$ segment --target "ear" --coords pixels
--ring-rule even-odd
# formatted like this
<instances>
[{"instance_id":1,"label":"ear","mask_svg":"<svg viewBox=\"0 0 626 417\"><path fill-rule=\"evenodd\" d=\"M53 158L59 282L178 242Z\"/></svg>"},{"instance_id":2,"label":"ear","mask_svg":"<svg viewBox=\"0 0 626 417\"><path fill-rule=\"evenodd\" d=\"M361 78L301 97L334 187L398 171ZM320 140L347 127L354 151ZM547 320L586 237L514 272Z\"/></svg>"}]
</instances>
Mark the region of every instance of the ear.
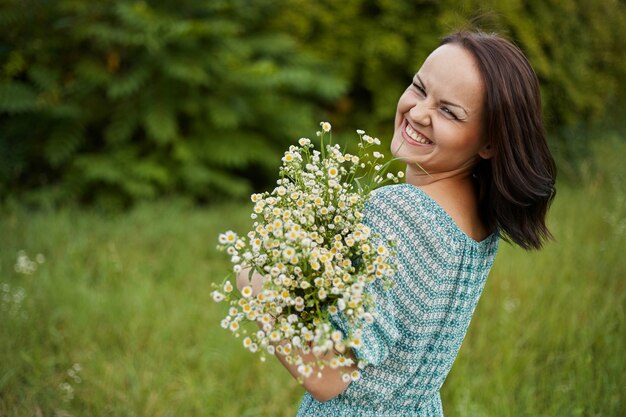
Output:
<instances>
[{"instance_id":1,"label":"ear","mask_svg":"<svg viewBox=\"0 0 626 417\"><path fill-rule=\"evenodd\" d=\"M489 159L493 157L494 153L494 147L490 144L486 144L478 153L478 155L483 159Z\"/></svg>"}]
</instances>

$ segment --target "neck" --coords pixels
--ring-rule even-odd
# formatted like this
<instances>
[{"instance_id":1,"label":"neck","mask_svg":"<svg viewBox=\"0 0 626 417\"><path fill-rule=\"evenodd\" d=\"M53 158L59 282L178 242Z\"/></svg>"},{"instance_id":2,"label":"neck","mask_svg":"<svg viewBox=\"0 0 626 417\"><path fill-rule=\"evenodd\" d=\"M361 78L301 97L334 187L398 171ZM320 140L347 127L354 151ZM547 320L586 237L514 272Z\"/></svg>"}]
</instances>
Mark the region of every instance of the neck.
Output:
<instances>
[{"instance_id":1,"label":"neck","mask_svg":"<svg viewBox=\"0 0 626 417\"><path fill-rule=\"evenodd\" d=\"M467 183L471 183L472 167L461 167L455 170L443 172L426 172L418 166L414 164L408 164L406 170L406 182L413 185L420 187L428 186L437 183L444 183L448 184L453 183L463 184Z\"/></svg>"}]
</instances>

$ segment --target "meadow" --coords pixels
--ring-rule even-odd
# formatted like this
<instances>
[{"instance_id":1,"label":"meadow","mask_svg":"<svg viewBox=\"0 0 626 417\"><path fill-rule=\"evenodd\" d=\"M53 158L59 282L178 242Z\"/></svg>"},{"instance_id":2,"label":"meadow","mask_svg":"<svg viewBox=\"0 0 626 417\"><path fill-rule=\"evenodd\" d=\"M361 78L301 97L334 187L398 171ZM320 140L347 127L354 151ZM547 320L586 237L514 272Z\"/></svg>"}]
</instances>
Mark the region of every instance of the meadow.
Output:
<instances>
[{"instance_id":1,"label":"meadow","mask_svg":"<svg viewBox=\"0 0 626 417\"><path fill-rule=\"evenodd\" d=\"M176 199L140 205L126 213L109 214L90 209L70 208L34 211L20 206L4 208L0 217L0 416L294 416L303 390L273 359L262 363L218 325L226 306L210 301L211 283L221 281L229 269L225 255L216 251L217 233L229 229L245 231L251 204L238 202L201 207ZM529 253L503 243L459 355L441 391L446 417L494 416L626 416L626 316L626 172L623 161L626 145L622 139L600 141L589 148L589 155L580 163L578 179L559 183L557 196L548 220L556 239L542 251Z\"/></svg>"}]
</instances>

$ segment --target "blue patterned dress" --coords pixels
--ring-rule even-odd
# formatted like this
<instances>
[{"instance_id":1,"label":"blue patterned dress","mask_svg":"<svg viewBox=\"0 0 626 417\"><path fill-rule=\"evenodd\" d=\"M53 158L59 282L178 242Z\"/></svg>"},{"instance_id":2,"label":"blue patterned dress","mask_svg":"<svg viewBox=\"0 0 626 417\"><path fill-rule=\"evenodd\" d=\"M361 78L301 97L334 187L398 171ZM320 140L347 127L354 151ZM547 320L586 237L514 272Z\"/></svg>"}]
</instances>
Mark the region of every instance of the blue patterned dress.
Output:
<instances>
[{"instance_id":1,"label":"blue patterned dress","mask_svg":"<svg viewBox=\"0 0 626 417\"><path fill-rule=\"evenodd\" d=\"M334 417L396 417L400 416L423 417L444 416L439 392L460 348L498 248L498 236L496 232L479 243L468 237L439 205L419 188L409 184L397 184L376 190L365 207L365 222L373 231L384 237L394 236L398 242L395 287L384 292L380 285L373 284L367 289L377 297L377 319L363 330L363 347L354 351L357 358L368 361L359 380L352 382L342 394L324 403L318 402L307 391L296 416ZM343 319L338 316L333 324L345 333L347 329Z\"/></svg>"}]
</instances>

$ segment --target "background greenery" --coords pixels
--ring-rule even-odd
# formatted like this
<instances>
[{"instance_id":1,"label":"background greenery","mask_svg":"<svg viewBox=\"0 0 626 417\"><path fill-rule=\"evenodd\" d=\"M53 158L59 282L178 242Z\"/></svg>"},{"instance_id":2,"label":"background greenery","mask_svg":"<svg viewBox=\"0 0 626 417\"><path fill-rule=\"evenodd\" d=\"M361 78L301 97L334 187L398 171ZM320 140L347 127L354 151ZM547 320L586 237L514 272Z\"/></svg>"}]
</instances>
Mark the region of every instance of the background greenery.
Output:
<instances>
[{"instance_id":1,"label":"background greenery","mask_svg":"<svg viewBox=\"0 0 626 417\"><path fill-rule=\"evenodd\" d=\"M594 126L622 126L626 100L618 92L625 82L626 5L616 0L507 0L419 1L377 0L319 1L297 0L161 0L157 2L130 0L2 0L0 10L0 199L38 205L82 202L115 209L163 195L182 195L200 202L245 195L272 182L281 150L302 136L313 136L318 120L330 120L339 134L361 128L384 139L390 136L397 98L441 36L454 30L476 26L499 31L518 43L526 51L542 83L546 117L554 148L566 173L579 180L575 167Z\"/></svg>"},{"instance_id":2,"label":"background greenery","mask_svg":"<svg viewBox=\"0 0 626 417\"><path fill-rule=\"evenodd\" d=\"M221 282L227 269L227 258L215 250L217 233L229 228L246 231L251 204L226 204L204 209L180 201L140 204L126 214L108 215L92 210L29 211L25 208L2 214L0 228L0 415L9 417L26 416L294 416L303 391L274 358L262 363L243 348L241 343L218 325L226 312L226 305L212 303L210 282ZM548 222L557 239L540 252L528 253L503 243L462 347L441 392L446 417L592 416L622 417L626 410L624 359L626 288L623 250L626 245L626 170L623 163L625 141L606 139L594 144L584 162L584 179L578 187L561 185ZM38 269L29 271L26 256ZM46 256L43 264L36 261L38 253ZM79 373L71 369L79 363Z\"/></svg>"},{"instance_id":3,"label":"background greenery","mask_svg":"<svg viewBox=\"0 0 626 417\"><path fill-rule=\"evenodd\" d=\"M113 0L0 0L0 416L172 416L292 416L303 391L274 360L261 364L218 326L224 307L210 302L211 282L220 281L228 269L225 257L214 250L218 231L247 229L250 206L238 197L267 188L275 178L280 153L301 136L313 136L319 120L329 120L340 139L346 140L359 127L388 141L397 99L417 67L446 32L475 25L506 34L525 50L541 79L550 143L559 163L558 193L548 222L557 239L543 251L530 254L503 244L464 343L442 392L446 416L625 416L626 262L626 199L624 63L626 28L624 2L568 0L439 1L359 0L334 1L276 0L163 0L156 2Z\"/></svg>"}]
</instances>

